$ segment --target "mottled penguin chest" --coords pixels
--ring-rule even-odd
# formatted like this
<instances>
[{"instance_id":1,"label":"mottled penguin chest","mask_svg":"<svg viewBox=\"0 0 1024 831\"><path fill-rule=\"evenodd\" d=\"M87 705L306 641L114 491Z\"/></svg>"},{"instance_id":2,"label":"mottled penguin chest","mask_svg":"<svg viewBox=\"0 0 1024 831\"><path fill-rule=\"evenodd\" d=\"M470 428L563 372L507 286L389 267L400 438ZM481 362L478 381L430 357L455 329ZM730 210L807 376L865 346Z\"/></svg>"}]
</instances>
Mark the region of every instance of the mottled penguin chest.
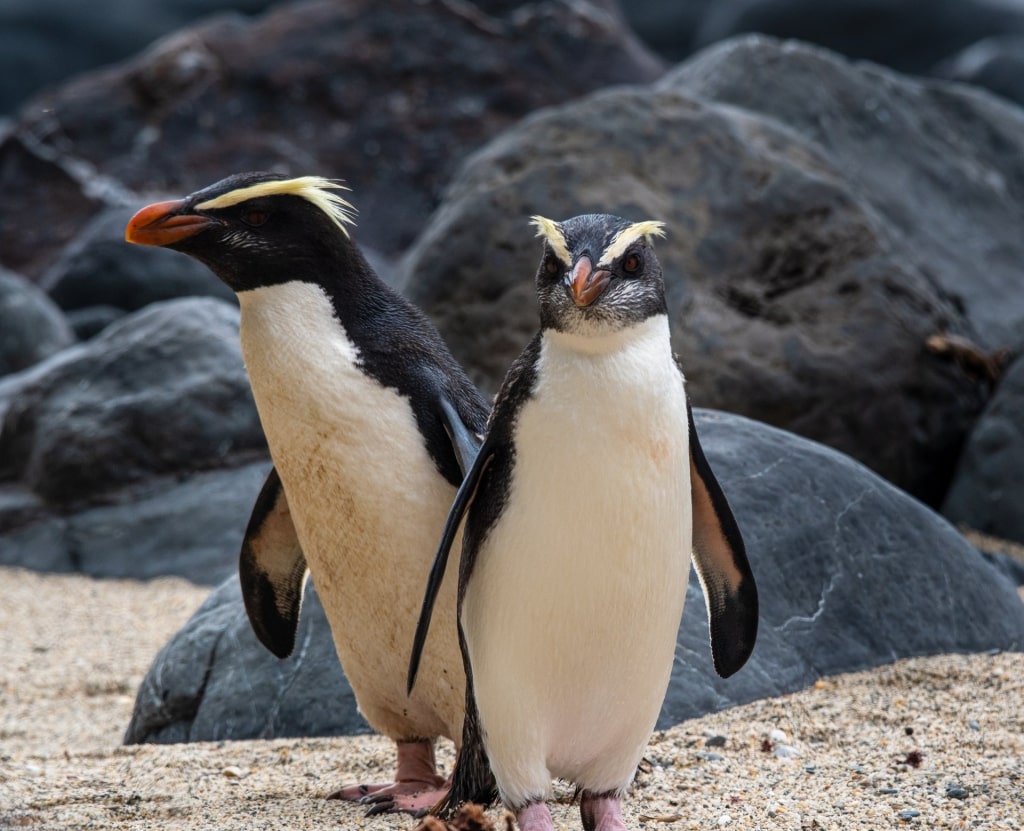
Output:
<instances>
[{"instance_id":1,"label":"mottled penguin chest","mask_svg":"<svg viewBox=\"0 0 1024 831\"><path fill-rule=\"evenodd\" d=\"M430 562L420 538L424 527L440 527L453 490L438 472L419 432L409 399L375 379L361 364L359 351L332 314L329 302L317 288L297 282L246 293L258 296L242 300L242 347L260 417L274 461L283 482L303 547L319 583L330 578L326 567L343 562L347 573L376 569L395 558Z\"/></svg>"}]
</instances>

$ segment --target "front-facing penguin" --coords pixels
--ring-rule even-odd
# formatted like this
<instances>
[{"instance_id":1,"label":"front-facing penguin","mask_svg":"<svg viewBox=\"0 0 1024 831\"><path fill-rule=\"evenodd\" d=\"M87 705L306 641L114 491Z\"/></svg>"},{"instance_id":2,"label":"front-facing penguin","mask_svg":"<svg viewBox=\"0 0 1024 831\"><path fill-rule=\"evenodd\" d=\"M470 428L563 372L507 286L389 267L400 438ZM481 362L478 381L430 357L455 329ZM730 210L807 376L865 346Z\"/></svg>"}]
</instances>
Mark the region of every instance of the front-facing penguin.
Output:
<instances>
[{"instance_id":1,"label":"front-facing penguin","mask_svg":"<svg viewBox=\"0 0 1024 831\"><path fill-rule=\"evenodd\" d=\"M489 408L423 314L384 284L374 273L349 236L350 206L339 194L339 183L317 177L288 178L272 174L253 173L233 176L185 198L147 206L132 218L125 233L129 242L170 247L202 261L238 294L241 347L274 466L258 499L242 547L240 574L247 611L260 641L282 658L293 649L307 564L330 622L337 652L363 715L373 728L398 742L398 768L395 783L346 787L333 796L377 801L372 810L423 810L444 794L434 763L434 736L461 737L465 695L463 666L456 635L454 579L442 591L441 609L449 624L427 643L430 669L415 697L406 697L405 682L414 627L435 544L464 471L474 458Z\"/></svg>"},{"instance_id":2,"label":"front-facing penguin","mask_svg":"<svg viewBox=\"0 0 1024 831\"><path fill-rule=\"evenodd\" d=\"M546 248L536 279L542 329L511 368L498 395L482 448L454 502L431 575L410 667L411 690L435 595L460 523L465 519L459 590L459 621L467 662L467 719L450 797L442 811L486 793L488 757L504 804L516 812L522 831L554 828L546 804L553 776L569 780L581 788L581 815L586 831L622 830L621 798L631 783L659 713L670 677L688 579L691 549L707 602L714 665L721 675L728 676L743 666L755 643L758 614L757 592L736 521L702 451L671 347L662 273L650 242L663 229L660 222L631 222L608 215L586 215L559 223L534 217Z\"/></svg>"}]
</instances>

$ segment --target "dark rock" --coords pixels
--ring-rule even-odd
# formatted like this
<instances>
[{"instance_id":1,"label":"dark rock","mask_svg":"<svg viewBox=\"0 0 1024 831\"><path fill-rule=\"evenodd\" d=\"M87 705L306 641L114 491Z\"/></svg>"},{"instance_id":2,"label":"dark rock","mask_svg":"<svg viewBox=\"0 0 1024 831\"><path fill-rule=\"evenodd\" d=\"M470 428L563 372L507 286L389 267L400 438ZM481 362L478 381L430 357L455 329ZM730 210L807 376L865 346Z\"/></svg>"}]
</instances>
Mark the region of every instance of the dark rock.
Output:
<instances>
[{"instance_id":1,"label":"dark rock","mask_svg":"<svg viewBox=\"0 0 1024 831\"><path fill-rule=\"evenodd\" d=\"M66 510L86 502L109 501L121 489L160 475L182 474L240 464L266 456L266 447L240 353L237 310L219 300L194 298L155 304L116 323L89 342L67 349L42 363L0 382L0 481L20 482L36 492L48 505Z\"/></svg>"},{"instance_id":2,"label":"dark rock","mask_svg":"<svg viewBox=\"0 0 1024 831\"><path fill-rule=\"evenodd\" d=\"M138 206L131 208L110 208L87 225L80 235L64 248L57 261L40 279L39 284L62 309L71 311L99 305L134 311L154 302L187 296L209 296L236 303L235 294L198 261L169 249L131 245L124 240L126 224Z\"/></svg>"},{"instance_id":3,"label":"dark rock","mask_svg":"<svg viewBox=\"0 0 1024 831\"><path fill-rule=\"evenodd\" d=\"M45 85L51 85L81 71L127 58L159 36L200 16L223 10L234 10L255 13L271 5L270 0L135 0L129 4L117 0L92 0L87 4L74 0L6 0L0 7L0 113L10 112L30 94Z\"/></svg>"},{"instance_id":4,"label":"dark rock","mask_svg":"<svg viewBox=\"0 0 1024 831\"><path fill-rule=\"evenodd\" d=\"M313 735L348 735L368 732L337 659L329 626L313 586L307 586L294 654L283 661L274 657L256 640L244 611L237 576L219 586L189 621L158 654L138 692L132 717L125 736L124 743L195 741Z\"/></svg>"},{"instance_id":5,"label":"dark rock","mask_svg":"<svg viewBox=\"0 0 1024 831\"><path fill-rule=\"evenodd\" d=\"M869 65L853 65L821 50L759 38L746 38L711 49L683 65L664 84L771 118L808 139L827 155L852 193L870 204L892 250L965 311L983 348L998 348L1015 342L1024 328L1024 296L1018 291L1019 263L1024 255L1024 236L1018 232L1024 220L1024 111L966 87L938 82L917 82Z\"/></svg>"},{"instance_id":6,"label":"dark rock","mask_svg":"<svg viewBox=\"0 0 1024 831\"><path fill-rule=\"evenodd\" d=\"M800 689L824 674L870 668L905 656L1020 648L1024 643L1024 609L1011 583L998 574L946 521L849 458L817 444L734 415L697 410L696 417L703 447L738 517L759 587L761 617L758 644L749 663L728 681L718 678L712 669L703 599L695 577L691 578L670 689L658 727L744 702ZM365 728L338 667L329 630L319 605L307 594L296 653L282 663L257 643L246 620L236 579L227 580L159 654L140 689L126 741L190 741L363 732Z\"/></svg>"},{"instance_id":7,"label":"dark rock","mask_svg":"<svg viewBox=\"0 0 1024 831\"><path fill-rule=\"evenodd\" d=\"M81 573L96 577L118 577L144 580L167 575L178 576L200 584L215 584L237 573L238 550L251 510L270 465L262 461L238 467L193 474L183 481L162 477L122 492L117 501L68 513L50 512L40 500L25 489L7 485L0 489L0 565L25 567L40 571Z\"/></svg>"},{"instance_id":8,"label":"dark rock","mask_svg":"<svg viewBox=\"0 0 1024 831\"><path fill-rule=\"evenodd\" d=\"M991 37L978 41L940 63L931 73L935 76L985 87L990 91L1024 107L1024 35L1008 36Z\"/></svg>"},{"instance_id":9,"label":"dark rock","mask_svg":"<svg viewBox=\"0 0 1024 831\"><path fill-rule=\"evenodd\" d=\"M73 329L76 336L81 340L88 340L100 333L110 324L126 315L125 309L107 305L92 305L67 312L67 319Z\"/></svg>"},{"instance_id":10,"label":"dark rock","mask_svg":"<svg viewBox=\"0 0 1024 831\"><path fill-rule=\"evenodd\" d=\"M1024 12L1019 7L980 0L831 0L827 4L810 0L732 0L711 4L694 38L695 46L700 47L743 33L754 32L818 44L853 58L867 59L907 73L925 73L940 60L979 39L1008 32L1024 32Z\"/></svg>"},{"instance_id":11,"label":"dark rock","mask_svg":"<svg viewBox=\"0 0 1024 831\"><path fill-rule=\"evenodd\" d=\"M81 227L82 215L59 201L37 199L35 187L15 186L50 175L62 183L70 176L81 193L98 194L109 204L138 204L143 196L183 195L236 171L265 169L343 177L351 184L360 214L358 240L389 255L405 249L437 202L439 191L468 152L531 111L609 84L651 81L665 68L612 13L586 3L528 3L505 17L492 17L469 3L413 3L399 0L313 0L286 5L253 22L237 16L216 18L165 39L132 62L81 77L26 104L12 125L12 136L0 148L0 190L33 194L31 216L37 228ZM31 243L57 246L71 235L48 234L45 242L26 232L17 210L0 211L0 245L4 264L34 278L55 259L57 251L37 251Z\"/></svg>"},{"instance_id":12,"label":"dark rock","mask_svg":"<svg viewBox=\"0 0 1024 831\"><path fill-rule=\"evenodd\" d=\"M66 318L45 294L17 274L0 268L0 377L18 371L32 365L74 343L77 338Z\"/></svg>"},{"instance_id":13,"label":"dark rock","mask_svg":"<svg viewBox=\"0 0 1024 831\"><path fill-rule=\"evenodd\" d=\"M692 576L670 691L659 725L667 726L708 711L801 688L823 675L864 669L907 656L1020 648L1024 643L1024 608L1011 582L1004 578L945 520L849 458L830 449L752 421L722 413L697 412L697 427L703 446L741 526L758 585L761 616L758 643L749 664L731 679L719 679L711 670L703 596Z\"/></svg>"},{"instance_id":14,"label":"dark rock","mask_svg":"<svg viewBox=\"0 0 1024 831\"><path fill-rule=\"evenodd\" d=\"M692 52L694 37L708 9L714 5L713 0L676 0L668 4L662 0L625 0L621 3L622 13L626 20L646 44L663 57L674 63L686 57Z\"/></svg>"},{"instance_id":15,"label":"dark rock","mask_svg":"<svg viewBox=\"0 0 1024 831\"><path fill-rule=\"evenodd\" d=\"M950 488L942 507L942 513L952 521L991 535L1024 543L1024 416L1024 357L1018 357L1009 367L993 397L975 425L965 446Z\"/></svg>"},{"instance_id":16,"label":"dark rock","mask_svg":"<svg viewBox=\"0 0 1024 831\"><path fill-rule=\"evenodd\" d=\"M749 415L843 450L930 504L940 504L965 436L989 393L988 386L924 347L930 335L946 331L997 342L1024 327L1024 297L1016 289L1024 243L1024 115L964 87L914 82L870 66L856 66L821 50L749 37L701 54L654 85L602 91L566 106L537 113L471 157L449 189L443 205L404 260L403 290L429 313L476 381L493 389L537 326L532 277L541 251L525 221L534 212L560 219L588 211L667 220L669 236L656 246L665 271L675 342L697 403Z\"/></svg>"}]
</instances>

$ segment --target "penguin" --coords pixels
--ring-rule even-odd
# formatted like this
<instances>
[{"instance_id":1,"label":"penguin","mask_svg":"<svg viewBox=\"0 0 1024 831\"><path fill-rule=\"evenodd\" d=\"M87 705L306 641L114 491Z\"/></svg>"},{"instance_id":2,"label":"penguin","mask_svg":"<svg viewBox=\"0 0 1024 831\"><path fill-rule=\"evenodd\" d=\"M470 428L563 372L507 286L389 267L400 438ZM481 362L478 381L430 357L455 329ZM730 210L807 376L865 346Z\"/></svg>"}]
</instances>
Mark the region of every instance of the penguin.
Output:
<instances>
[{"instance_id":1,"label":"penguin","mask_svg":"<svg viewBox=\"0 0 1024 831\"><path fill-rule=\"evenodd\" d=\"M142 207L126 225L127 242L171 248L203 262L237 294L240 310L240 342L274 467L256 501L241 548L239 567L247 614L260 641L279 658L293 650L307 572L312 576L330 624L337 653L362 713L372 728L397 742L397 773L393 783L354 784L330 796L371 803L370 814L391 810L417 813L436 803L446 789L434 760L435 737L447 736L460 745L465 697L463 663L456 635L455 580L441 590L441 617L448 619L427 645L430 669L415 697L406 696L405 679L421 594L452 499L478 449L489 408L424 314L379 280L349 235L354 209L341 195L342 183L316 176L289 178L268 172L234 175L186 197Z\"/></svg>"},{"instance_id":2,"label":"penguin","mask_svg":"<svg viewBox=\"0 0 1024 831\"><path fill-rule=\"evenodd\" d=\"M572 781L580 790L580 812L585 831L623 831L621 799L629 788L661 709L671 674L692 555L707 603L714 667L724 678L739 670L752 652L757 632L758 596L739 527L699 443L680 368L672 352L663 276L651 241L665 232L660 221L631 222L609 215L583 215L561 222L533 217L545 250L536 278L541 329L511 367L496 398L482 446L452 505L429 580L410 662L409 689L413 690L437 592L460 527L464 524L458 593L458 625L467 678L465 730L449 796L436 810L445 815L464 801L489 799L489 762L501 801L515 813L522 831L552 831L552 817L546 805L553 777Z\"/></svg>"}]
</instances>

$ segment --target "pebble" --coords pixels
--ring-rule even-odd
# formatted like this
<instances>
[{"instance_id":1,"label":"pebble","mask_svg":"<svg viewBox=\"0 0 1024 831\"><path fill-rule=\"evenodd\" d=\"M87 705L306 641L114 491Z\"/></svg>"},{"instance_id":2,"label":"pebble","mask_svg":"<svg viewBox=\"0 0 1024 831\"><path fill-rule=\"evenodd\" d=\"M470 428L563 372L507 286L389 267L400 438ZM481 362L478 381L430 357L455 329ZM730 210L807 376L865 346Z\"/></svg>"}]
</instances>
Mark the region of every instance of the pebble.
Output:
<instances>
[{"instance_id":1,"label":"pebble","mask_svg":"<svg viewBox=\"0 0 1024 831\"><path fill-rule=\"evenodd\" d=\"M890 795L898 793L898 789L891 787L886 787L882 788L879 788L877 792L879 794Z\"/></svg>"},{"instance_id":2,"label":"pebble","mask_svg":"<svg viewBox=\"0 0 1024 831\"><path fill-rule=\"evenodd\" d=\"M238 779L243 778L248 775L248 770L235 766L229 766L224 768L221 772L222 775L228 778L236 778Z\"/></svg>"},{"instance_id":3,"label":"pebble","mask_svg":"<svg viewBox=\"0 0 1024 831\"><path fill-rule=\"evenodd\" d=\"M718 826L725 826L731 823L734 819L728 814L724 814L718 818L717 822Z\"/></svg>"},{"instance_id":4,"label":"pebble","mask_svg":"<svg viewBox=\"0 0 1024 831\"><path fill-rule=\"evenodd\" d=\"M719 761L724 760L724 756L715 752L701 751L697 751L696 754L697 757L707 761Z\"/></svg>"},{"instance_id":5,"label":"pebble","mask_svg":"<svg viewBox=\"0 0 1024 831\"><path fill-rule=\"evenodd\" d=\"M774 743L779 744L779 743L788 744L790 740L786 733L780 729L775 728L769 734L769 740Z\"/></svg>"},{"instance_id":6,"label":"pebble","mask_svg":"<svg viewBox=\"0 0 1024 831\"><path fill-rule=\"evenodd\" d=\"M922 812L912 809L902 810L898 815L898 818L904 822L908 822L913 819L920 816Z\"/></svg>"},{"instance_id":7,"label":"pebble","mask_svg":"<svg viewBox=\"0 0 1024 831\"><path fill-rule=\"evenodd\" d=\"M781 759L797 757L801 755L800 751L791 745L783 744L776 744L774 751L774 756Z\"/></svg>"},{"instance_id":8,"label":"pebble","mask_svg":"<svg viewBox=\"0 0 1024 831\"><path fill-rule=\"evenodd\" d=\"M724 735L714 735L705 739L704 745L707 747L725 747L727 739Z\"/></svg>"},{"instance_id":9,"label":"pebble","mask_svg":"<svg viewBox=\"0 0 1024 831\"><path fill-rule=\"evenodd\" d=\"M978 721L974 719L968 719L967 724L970 729L980 731L981 727Z\"/></svg>"},{"instance_id":10,"label":"pebble","mask_svg":"<svg viewBox=\"0 0 1024 831\"><path fill-rule=\"evenodd\" d=\"M963 787L955 783L951 783L946 786L945 793L947 797L962 800L968 798L968 791Z\"/></svg>"}]
</instances>

